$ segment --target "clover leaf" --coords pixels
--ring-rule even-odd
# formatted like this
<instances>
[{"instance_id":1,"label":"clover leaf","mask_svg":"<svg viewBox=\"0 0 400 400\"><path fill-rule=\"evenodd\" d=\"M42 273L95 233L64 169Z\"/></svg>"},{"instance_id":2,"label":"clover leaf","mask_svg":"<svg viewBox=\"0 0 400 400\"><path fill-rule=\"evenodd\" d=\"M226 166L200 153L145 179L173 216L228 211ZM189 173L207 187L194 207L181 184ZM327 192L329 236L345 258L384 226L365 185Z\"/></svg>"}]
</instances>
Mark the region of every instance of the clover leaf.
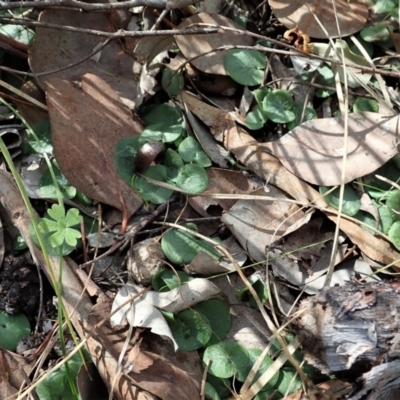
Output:
<instances>
[{"instance_id":1,"label":"clover leaf","mask_svg":"<svg viewBox=\"0 0 400 400\"><path fill-rule=\"evenodd\" d=\"M82 221L82 217L79 214L79 210L74 208L69 209L66 215L64 207L58 204L54 204L51 209L47 210L48 214L51 218L42 218L39 224L40 229L45 233L51 233L49 237L49 241L52 247L57 247L62 246L65 241L67 245L74 247L77 243L77 239L81 238L81 233L75 228Z\"/></svg>"}]
</instances>

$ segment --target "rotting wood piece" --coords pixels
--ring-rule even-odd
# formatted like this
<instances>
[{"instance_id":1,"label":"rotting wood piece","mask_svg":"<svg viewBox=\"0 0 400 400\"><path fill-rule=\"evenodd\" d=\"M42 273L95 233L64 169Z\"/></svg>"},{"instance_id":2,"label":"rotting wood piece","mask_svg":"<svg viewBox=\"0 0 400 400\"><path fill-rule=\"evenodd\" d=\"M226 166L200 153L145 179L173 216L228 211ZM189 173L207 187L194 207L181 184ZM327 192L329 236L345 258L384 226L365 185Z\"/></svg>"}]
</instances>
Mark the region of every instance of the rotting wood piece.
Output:
<instances>
[{"instance_id":1,"label":"rotting wood piece","mask_svg":"<svg viewBox=\"0 0 400 400\"><path fill-rule=\"evenodd\" d=\"M393 281L387 284L382 282L361 284L349 283L344 286L339 286L323 289L315 296L302 302L299 310L303 312L297 323L299 339L303 346L305 358L308 362L327 374L333 373L340 377L349 378L358 376L375 366L387 361L400 358L400 281Z\"/></svg>"}]
</instances>

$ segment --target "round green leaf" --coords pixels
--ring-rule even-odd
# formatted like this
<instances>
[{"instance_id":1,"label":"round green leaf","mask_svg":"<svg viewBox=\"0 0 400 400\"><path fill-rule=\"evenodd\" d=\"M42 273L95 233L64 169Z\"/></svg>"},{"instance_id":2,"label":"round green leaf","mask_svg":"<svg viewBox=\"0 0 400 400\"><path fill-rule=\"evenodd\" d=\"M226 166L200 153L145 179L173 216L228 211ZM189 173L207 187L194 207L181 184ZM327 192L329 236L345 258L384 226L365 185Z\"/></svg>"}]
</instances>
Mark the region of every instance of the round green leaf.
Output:
<instances>
[{"instance_id":1,"label":"round green leaf","mask_svg":"<svg viewBox=\"0 0 400 400\"><path fill-rule=\"evenodd\" d=\"M255 290L262 304L265 304L268 298L268 291L265 285L257 275L252 275L249 279L249 281ZM260 309L259 308L252 295L247 287L246 287L238 291L237 296L239 300L245 302L249 302L252 307L256 309Z\"/></svg>"},{"instance_id":2,"label":"round green leaf","mask_svg":"<svg viewBox=\"0 0 400 400\"><path fill-rule=\"evenodd\" d=\"M163 72L162 81L162 86L164 90L172 96L176 96L180 94L182 91L184 87L184 80L180 71L175 71L168 68L165 68Z\"/></svg>"},{"instance_id":3,"label":"round green leaf","mask_svg":"<svg viewBox=\"0 0 400 400\"><path fill-rule=\"evenodd\" d=\"M76 400L76 397L72 391L71 388L68 376L72 379L72 382L76 382L78 372L82 365L82 360L80 354L76 353L68 362L68 370L65 364L45 377L46 378L36 386L36 391L40 400ZM86 362L90 360L89 359L84 351Z\"/></svg>"},{"instance_id":4,"label":"round green leaf","mask_svg":"<svg viewBox=\"0 0 400 400\"><path fill-rule=\"evenodd\" d=\"M282 124L290 122L295 119L295 115L293 111L294 105L294 101L291 95L287 90L278 89L269 93L264 99L262 103L262 107L263 111L268 118L272 121L276 123L282 123Z\"/></svg>"},{"instance_id":5,"label":"round green leaf","mask_svg":"<svg viewBox=\"0 0 400 400\"><path fill-rule=\"evenodd\" d=\"M168 200L173 193L172 189L167 188L148 182L145 178L141 176L136 176L133 181L133 187L140 195L144 200L156 204L161 204ZM163 182L167 182L167 175L166 168L162 165L155 165L149 167L144 173L143 175L152 179Z\"/></svg>"},{"instance_id":6,"label":"round green leaf","mask_svg":"<svg viewBox=\"0 0 400 400\"><path fill-rule=\"evenodd\" d=\"M179 154L186 163L194 162L204 167L207 167L211 165L211 162L207 155L204 152L199 142L195 138L191 137L186 137L180 144L178 148Z\"/></svg>"},{"instance_id":7,"label":"round green leaf","mask_svg":"<svg viewBox=\"0 0 400 400\"><path fill-rule=\"evenodd\" d=\"M18 25L9 24L5 25L0 25L0 33L28 46L32 45L35 36L35 32L28 28L23 25Z\"/></svg>"},{"instance_id":8,"label":"round green leaf","mask_svg":"<svg viewBox=\"0 0 400 400\"><path fill-rule=\"evenodd\" d=\"M25 240L22 236L21 234L17 234L14 238L12 242L12 249L16 251L20 251L24 250L28 248L28 246Z\"/></svg>"},{"instance_id":9,"label":"round green leaf","mask_svg":"<svg viewBox=\"0 0 400 400\"><path fill-rule=\"evenodd\" d=\"M390 32L394 29L384 22L377 22L372 25L368 27L363 28L360 32L360 36L367 42L384 42L390 40Z\"/></svg>"},{"instance_id":10,"label":"round green leaf","mask_svg":"<svg viewBox=\"0 0 400 400\"><path fill-rule=\"evenodd\" d=\"M356 114L357 113L365 111L375 112L379 112L379 106L377 101L373 99L363 98L364 97L360 97L358 98L357 98L353 105L353 110Z\"/></svg>"},{"instance_id":11,"label":"round green leaf","mask_svg":"<svg viewBox=\"0 0 400 400\"><path fill-rule=\"evenodd\" d=\"M212 299L199 303L192 309L206 316L211 325L212 333L211 337L208 343L210 345L220 342L225 339L229 330L231 325L230 312L229 305L225 302L219 299Z\"/></svg>"},{"instance_id":12,"label":"round green leaf","mask_svg":"<svg viewBox=\"0 0 400 400\"><path fill-rule=\"evenodd\" d=\"M142 117L146 125L157 124L164 124L168 126L176 125L181 124L183 120L180 112L177 108L167 104L162 104L147 109Z\"/></svg>"},{"instance_id":13,"label":"round green leaf","mask_svg":"<svg viewBox=\"0 0 400 400\"><path fill-rule=\"evenodd\" d=\"M361 205L360 199L358 197L357 193L353 190L351 186L345 184L343 199L342 212L347 215L352 216L356 215L360 209ZM333 191L324 197L328 204L338 210L340 198L339 196L340 192L340 188L338 188ZM321 194L324 194L330 190L330 187L320 186L319 190Z\"/></svg>"},{"instance_id":14,"label":"round green leaf","mask_svg":"<svg viewBox=\"0 0 400 400\"><path fill-rule=\"evenodd\" d=\"M231 383L229 379L225 378L222 379L208 373L206 378L207 382L211 384L213 388L217 391L218 395L222 398L224 398L228 397L231 393L229 389L231 387Z\"/></svg>"},{"instance_id":15,"label":"round green leaf","mask_svg":"<svg viewBox=\"0 0 400 400\"><path fill-rule=\"evenodd\" d=\"M212 400L220 400L220 396L219 396L217 391L216 390L210 383L206 382L205 387L205 393L206 397Z\"/></svg>"},{"instance_id":16,"label":"round green leaf","mask_svg":"<svg viewBox=\"0 0 400 400\"><path fill-rule=\"evenodd\" d=\"M317 84L324 86L331 87L335 87L335 81L334 74L332 70L328 65L324 64L317 69L318 73L316 81ZM315 92L316 96L320 98L324 98L328 97L334 93L334 91L326 89L317 88Z\"/></svg>"},{"instance_id":17,"label":"round green leaf","mask_svg":"<svg viewBox=\"0 0 400 400\"><path fill-rule=\"evenodd\" d=\"M281 394L282 396L294 393L302 388L302 382L298 374L296 376L296 370L291 367L287 368L281 368L278 381L275 387L280 395Z\"/></svg>"},{"instance_id":18,"label":"round green leaf","mask_svg":"<svg viewBox=\"0 0 400 400\"><path fill-rule=\"evenodd\" d=\"M393 245L399 250L400 250L400 221L397 221L393 223L388 232L388 235Z\"/></svg>"},{"instance_id":19,"label":"round green leaf","mask_svg":"<svg viewBox=\"0 0 400 400\"><path fill-rule=\"evenodd\" d=\"M164 123L156 123L158 124L153 124L146 126L141 135L141 139L147 141L161 141L165 143L173 142L179 138L183 134L184 130L182 123L172 125Z\"/></svg>"},{"instance_id":20,"label":"round green leaf","mask_svg":"<svg viewBox=\"0 0 400 400\"><path fill-rule=\"evenodd\" d=\"M192 351L205 346L210 339L212 333L210 323L204 315L189 309L187 309L178 313L173 320L167 319L168 324L180 350L187 351Z\"/></svg>"},{"instance_id":21,"label":"round green leaf","mask_svg":"<svg viewBox=\"0 0 400 400\"><path fill-rule=\"evenodd\" d=\"M184 163L180 155L175 151L171 149L167 149L165 153L164 160L164 164L167 170L167 173L168 179L174 182L179 175L180 171L184 165Z\"/></svg>"},{"instance_id":22,"label":"round green leaf","mask_svg":"<svg viewBox=\"0 0 400 400\"><path fill-rule=\"evenodd\" d=\"M162 237L161 244L162 250L165 256L173 263L178 265L189 264L200 251L205 252L218 260L220 257L219 253L212 247L212 245L202 240L195 237L189 233L179 229L171 229ZM188 228L197 232L197 228L194 224L191 223L184 225Z\"/></svg>"},{"instance_id":23,"label":"round green leaf","mask_svg":"<svg viewBox=\"0 0 400 400\"><path fill-rule=\"evenodd\" d=\"M135 137L130 137L120 140L117 145L115 150L115 154L114 158L117 171L124 181L130 185L131 185L132 181L132 176L134 175L136 168L136 158L140 149L146 141L139 136L133 136Z\"/></svg>"},{"instance_id":24,"label":"round green leaf","mask_svg":"<svg viewBox=\"0 0 400 400\"><path fill-rule=\"evenodd\" d=\"M238 49L231 49L226 52L224 63L225 68L229 75L237 82L246 86L251 86L260 85L264 75L264 71L266 67L266 56L261 52L256 50Z\"/></svg>"},{"instance_id":25,"label":"round green leaf","mask_svg":"<svg viewBox=\"0 0 400 400\"><path fill-rule=\"evenodd\" d=\"M198 194L203 192L207 188L208 184L208 174L202 166L195 164L187 164L181 169L179 174L175 180L175 184L186 192L190 194Z\"/></svg>"},{"instance_id":26,"label":"round green leaf","mask_svg":"<svg viewBox=\"0 0 400 400\"><path fill-rule=\"evenodd\" d=\"M75 197L77 193L77 189L71 185L66 178L62 173L58 167L53 163L52 166L55 177L59 188L63 197L67 199L71 199ZM43 198L56 199L57 197L56 187L55 186L49 168L43 174L40 180L39 186L40 188L40 193Z\"/></svg>"},{"instance_id":27,"label":"round green leaf","mask_svg":"<svg viewBox=\"0 0 400 400\"><path fill-rule=\"evenodd\" d=\"M294 105L292 112L293 111L295 115L295 119L287 124L288 131L293 129L301 123L301 117L303 112L303 108L304 104L299 102L295 102ZM316 118L317 114L315 110L311 107L306 105L304 115L302 122L308 121Z\"/></svg>"},{"instance_id":28,"label":"round green leaf","mask_svg":"<svg viewBox=\"0 0 400 400\"><path fill-rule=\"evenodd\" d=\"M209 359L211 361L208 373L220 378L229 378L237 374L238 370L243 368L248 364L250 356L248 352L244 347L237 343L229 341L225 341L208 347L205 351L203 357L203 361L206 365Z\"/></svg>"},{"instance_id":29,"label":"round green leaf","mask_svg":"<svg viewBox=\"0 0 400 400\"><path fill-rule=\"evenodd\" d=\"M262 349L246 349L249 355L249 359L247 364L238 370L236 377L239 381L244 382L253 366L262 353ZM254 378L252 383L259 379L263 373L267 371L274 362L272 358L266 355L261 364ZM262 390L272 390L279 378L279 372L277 372L263 388Z\"/></svg>"},{"instance_id":30,"label":"round green leaf","mask_svg":"<svg viewBox=\"0 0 400 400\"><path fill-rule=\"evenodd\" d=\"M260 106L261 106L264 99L267 95L267 94L271 92L271 89L267 87L263 87L253 91L253 94L257 104Z\"/></svg>"},{"instance_id":31,"label":"round green leaf","mask_svg":"<svg viewBox=\"0 0 400 400\"><path fill-rule=\"evenodd\" d=\"M400 169L400 153L397 153L391 160L395 166L399 169Z\"/></svg>"},{"instance_id":32,"label":"round green leaf","mask_svg":"<svg viewBox=\"0 0 400 400\"><path fill-rule=\"evenodd\" d=\"M24 338L30 335L31 330L29 321L28 321L27 317L23 314L10 315L4 312L0 311L0 348L2 348L11 351L15 351L19 341Z\"/></svg>"},{"instance_id":33,"label":"round green leaf","mask_svg":"<svg viewBox=\"0 0 400 400\"><path fill-rule=\"evenodd\" d=\"M393 190L389 192L386 202L386 204L390 211L392 215L393 220L395 221L399 221L400 219L400 191L398 190Z\"/></svg>"},{"instance_id":34,"label":"round green leaf","mask_svg":"<svg viewBox=\"0 0 400 400\"><path fill-rule=\"evenodd\" d=\"M28 137L28 142L31 147L35 150L35 152L39 154L46 153L52 154L53 148L51 137L51 133L50 122L49 120L44 120L33 126L33 130L38 138L37 142L31 133Z\"/></svg>"},{"instance_id":35,"label":"round green leaf","mask_svg":"<svg viewBox=\"0 0 400 400\"><path fill-rule=\"evenodd\" d=\"M250 129L252 130L256 130L261 129L264 125L266 123L267 119L266 115L264 114L261 106L257 105L246 115L246 116L244 121L246 126Z\"/></svg>"},{"instance_id":36,"label":"round green leaf","mask_svg":"<svg viewBox=\"0 0 400 400\"><path fill-rule=\"evenodd\" d=\"M51 244L54 242L50 238L53 232L41 232L42 236L44 245L49 255L54 256L65 256L71 253L75 248L74 246L70 246L64 241L61 246L55 247ZM41 245L37 236L36 232L33 227L32 223L30 223L29 228L29 235L35 245L39 248L41 248Z\"/></svg>"},{"instance_id":37,"label":"round green leaf","mask_svg":"<svg viewBox=\"0 0 400 400\"><path fill-rule=\"evenodd\" d=\"M191 137L186 137L180 144L178 148L179 155L182 157L183 161L187 162L188 163L193 162L198 152L203 151L201 146L197 140L195 138Z\"/></svg>"},{"instance_id":38,"label":"round green leaf","mask_svg":"<svg viewBox=\"0 0 400 400\"><path fill-rule=\"evenodd\" d=\"M152 277L152 286L155 291L162 292L166 292L178 287L183 284L195 279L194 277L190 275L183 271L172 271L169 269L162 269L154 274Z\"/></svg>"}]
</instances>

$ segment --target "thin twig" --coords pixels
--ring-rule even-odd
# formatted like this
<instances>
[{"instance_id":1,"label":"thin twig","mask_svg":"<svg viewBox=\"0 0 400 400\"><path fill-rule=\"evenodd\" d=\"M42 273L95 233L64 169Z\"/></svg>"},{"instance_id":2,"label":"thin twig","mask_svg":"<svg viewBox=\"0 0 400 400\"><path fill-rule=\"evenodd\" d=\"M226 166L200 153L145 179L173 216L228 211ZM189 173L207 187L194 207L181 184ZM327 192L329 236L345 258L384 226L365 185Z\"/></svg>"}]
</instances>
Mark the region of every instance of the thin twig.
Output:
<instances>
[{"instance_id":1,"label":"thin twig","mask_svg":"<svg viewBox=\"0 0 400 400\"><path fill-rule=\"evenodd\" d=\"M140 230L144 228L148 224L153 221L156 217L166 209L169 203L168 201L159 206L155 211L144 218L142 220L139 224L135 226L126 233L125 234L123 239L104 253L98 257L90 261L80 265L79 268L84 268L101 259L111 254L124 245L128 241L134 238Z\"/></svg>"},{"instance_id":2,"label":"thin twig","mask_svg":"<svg viewBox=\"0 0 400 400\"><path fill-rule=\"evenodd\" d=\"M126 9L134 7L143 6L158 8L165 8L172 9L190 5L195 2L192 0L134 0L118 2L104 3L90 3L74 0L51 0L47 1L18 1L14 2L4 1L0 1L0 10L8 10L24 8L34 8L47 9L61 6L66 7L74 8L86 11L102 11L116 9Z\"/></svg>"},{"instance_id":3,"label":"thin twig","mask_svg":"<svg viewBox=\"0 0 400 400\"><path fill-rule=\"evenodd\" d=\"M215 33L219 30L215 27L206 27L200 30L198 29L181 29L163 30L129 31L121 29L115 32L110 32L77 27L66 25L62 25L25 19L2 17L0 19L1 23L10 23L18 25L23 25L31 27L37 27L63 30L78 33L83 33L96 36L100 36L112 39L130 37L137 37L175 35L193 35Z\"/></svg>"}]
</instances>

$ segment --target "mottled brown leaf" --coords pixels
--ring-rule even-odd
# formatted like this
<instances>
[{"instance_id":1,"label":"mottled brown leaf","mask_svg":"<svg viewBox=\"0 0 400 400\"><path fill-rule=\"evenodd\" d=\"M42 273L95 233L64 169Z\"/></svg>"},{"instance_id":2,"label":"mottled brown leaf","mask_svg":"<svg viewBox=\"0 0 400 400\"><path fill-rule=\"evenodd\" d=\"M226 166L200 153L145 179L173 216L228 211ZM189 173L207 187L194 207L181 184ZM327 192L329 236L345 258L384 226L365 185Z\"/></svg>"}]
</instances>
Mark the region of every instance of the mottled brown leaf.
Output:
<instances>
[{"instance_id":1,"label":"mottled brown leaf","mask_svg":"<svg viewBox=\"0 0 400 400\"><path fill-rule=\"evenodd\" d=\"M114 162L114 153L116 145L121 139L141 133L142 127L139 121L133 117L118 95L105 81L92 74L87 74L83 77L81 87L67 80L53 77L47 82L47 100L50 118L54 153L61 170L71 184L91 198L112 206L122 211L126 209L129 216L133 214L141 205L142 201L136 196L131 187L120 178L116 170Z\"/></svg>"},{"instance_id":2,"label":"mottled brown leaf","mask_svg":"<svg viewBox=\"0 0 400 400\"><path fill-rule=\"evenodd\" d=\"M326 34L321 27L321 24L328 33L329 37L348 36L361 30L364 26L368 17L368 8L363 0L335 0L338 21L340 28L340 36L339 34L332 0L269 0L269 3L275 15L283 25L290 29L296 28L314 38L327 38Z\"/></svg>"},{"instance_id":3,"label":"mottled brown leaf","mask_svg":"<svg viewBox=\"0 0 400 400\"><path fill-rule=\"evenodd\" d=\"M340 184L343 166L344 142L344 128L345 124L344 117L336 117L332 118L318 119L303 123L277 141L273 142L263 143L259 147L275 155L286 168L301 179L316 185L333 186ZM366 175L376 170L384 164L398 152L397 146L399 127L399 116L388 116L371 112L354 113L348 116L347 162L345 173L345 183Z\"/></svg>"}]
</instances>

